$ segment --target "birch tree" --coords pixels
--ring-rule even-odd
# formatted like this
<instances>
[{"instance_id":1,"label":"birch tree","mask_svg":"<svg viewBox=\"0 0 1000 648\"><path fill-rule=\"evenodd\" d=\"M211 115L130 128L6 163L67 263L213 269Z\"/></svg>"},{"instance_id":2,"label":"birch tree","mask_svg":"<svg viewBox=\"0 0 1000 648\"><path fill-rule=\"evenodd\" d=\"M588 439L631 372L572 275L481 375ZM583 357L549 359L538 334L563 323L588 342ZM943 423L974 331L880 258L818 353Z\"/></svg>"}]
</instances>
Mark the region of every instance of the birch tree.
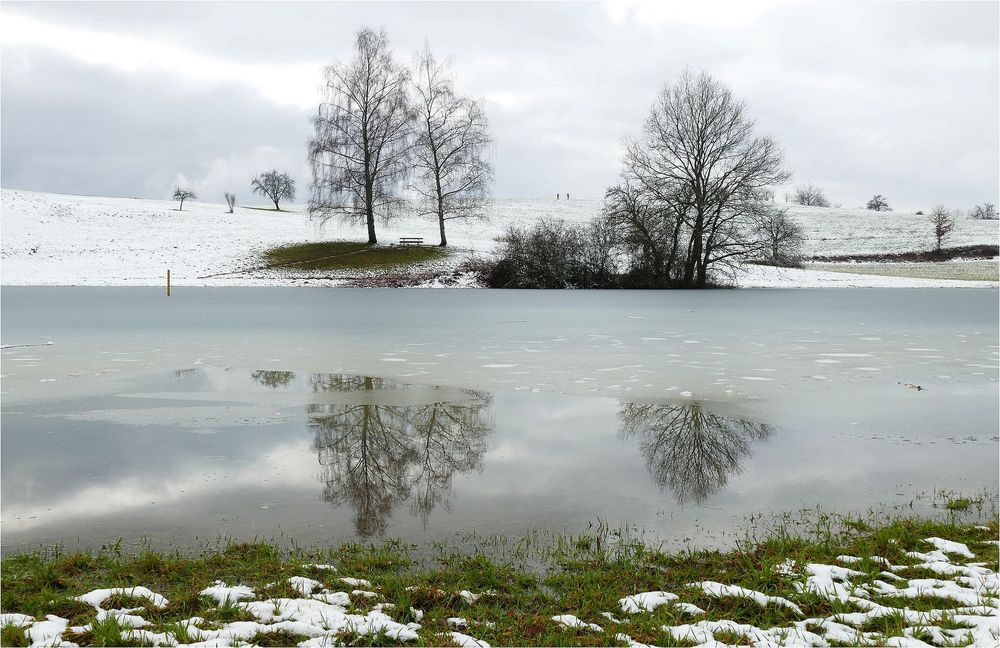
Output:
<instances>
[{"instance_id":1,"label":"birch tree","mask_svg":"<svg viewBox=\"0 0 1000 648\"><path fill-rule=\"evenodd\" d=\"M447 62L438 62L427 46L419 58L415 83L417 122L413 154L417 177L413 187L423 199L421 214L435 216L439 226L440 246L447 246L446 221L457 219L482 218L492 183L492 167L485 157L493 139L489 135L487 118L480 103L468 97L456 95Z\"/></svg>"},{"instance_id":2,"label":"birch tree","mask_svg":"<svg viewBox=\"0 0 1000 648\"><path fill-rule=\"evenodd\" d=\"M397 213L401 205L399 187L407 172L413 116L408 97L410 73L395 61L385 32L366 28L357 33L355 58L347 63L336 63L326 69L326 97L313 120L315 135L308 145L313 179L309 204L309 216L325 221L333 217L366 224L369 245L377 244L375 225L377 219L384 222Z\"/></svg>"}]
</instances>

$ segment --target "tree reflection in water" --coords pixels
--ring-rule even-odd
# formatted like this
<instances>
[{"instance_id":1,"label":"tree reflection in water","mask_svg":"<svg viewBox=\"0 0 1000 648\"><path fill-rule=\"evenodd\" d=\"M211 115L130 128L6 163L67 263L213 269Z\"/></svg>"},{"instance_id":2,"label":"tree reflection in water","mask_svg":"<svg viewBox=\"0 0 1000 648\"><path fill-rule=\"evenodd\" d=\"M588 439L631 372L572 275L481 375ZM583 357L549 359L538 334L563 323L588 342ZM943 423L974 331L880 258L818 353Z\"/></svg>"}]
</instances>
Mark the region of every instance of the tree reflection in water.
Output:
<instances>
[{"instance_id":1,"label":"tree reflection in water","mask_svg":"<svg viewBox=\"0 0 1000 648\"><path fill-rule=\"evenodd\" d=\"M752 454L752 443L768 439L774 432L770 425L741 418L719 416L707 411L702 403L693 402L681 405L663 404L623 403L620 412L621 422L620 435L626 439L638 439L640 448L652 477L661 488L670 488L679 504L700 504L723 489L731 476L742 471L742 462Z\"/></svg>"},{"instance_id":2,"label":"tree reflection in water","mask_svg":"<svg viewBox=\"0 0 1000 648\"><path fill-rule=\"evenodd\" d=\"M281 387L287 387L295 377L295 373L290 371L266 370L257 370L251 372L251 377L258 383L274 389Z\"/></svg>"},{"instance_id":3,"label":"tree reflection in water","mask_svg":"<svg viewBox=\"0 0 1000 648\"><path fill-rule=\"evenodd\" d=\"M455 474L481 468L487 437L494 428L488 413L493 401L488 394L463 390L463 400L396 405L379 403L378 391L402 389L401 384L378 378L314 373L308 380L315 391L357 392L358 398L348 404L315 404L309 406L310 426L315 434L313 446L323 467L324 499L334 504L349 503L355 511L354 525L359 536L368 537L384 534L396 503L409 500L412 512L421 517L425 527L432 509L439 505L448 510L452 479Z\"/></svg>"}]
</instances>

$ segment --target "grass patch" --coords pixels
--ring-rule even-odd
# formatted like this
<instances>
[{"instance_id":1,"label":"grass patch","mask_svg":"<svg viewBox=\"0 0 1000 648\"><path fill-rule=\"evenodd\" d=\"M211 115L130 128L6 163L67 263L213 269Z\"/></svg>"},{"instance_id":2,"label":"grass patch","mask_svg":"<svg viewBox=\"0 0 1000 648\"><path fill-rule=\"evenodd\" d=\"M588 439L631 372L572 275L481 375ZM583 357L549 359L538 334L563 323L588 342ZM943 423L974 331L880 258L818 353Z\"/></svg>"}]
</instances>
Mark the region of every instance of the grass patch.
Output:
<instances>
[{"instance_id":1,"label":"grass patch","mask_svg":"<svg viewBox=\"0 0 1000 648\"><path fill-rule=\"evenodd\" d=\"M966 511L972 506L973 502L970 498L958 498L956 499L947 501L945 506L948 510L957 511Z\"/></svg>"},{"instance_id":2,"label":"grass patch","mask_svg":"<svg viewBox=\"0 0 1000 648\"><path fill-rule=\"evenodd\" d=\"M4 626L0 632L0 645L7 647L25 647L31 645L26 636L23 628L12 625Z\"/></svg>"},{"instance_id":3,"label":"grass patch","mask_svg":"<svg viewBox=\"0 0 1000 648\"><path fill-rule=\"evenodd\" d=\"M951 262L883 262L877 263L855 262L817 262L804 265L807 269L820 271L896 277L950 280L981 281L997 281L1000 276L996 261L973 261Z\"/></svg>"},{"instance_id":4,"label":"grass patch","mask_svg":"<svg viewBox=\"0 0 1000 648\"><path fill-rule=\"evenodd\" d=\"M365 243L346 241L326 241L324 242L296 244L273 248L264 252L264 259L268 266L286 267L307 270L354 270L371 268L380 269L408 266L444 258L448 253L439 246L369 246Z\"/></svg>"},{"instance_id":5,"label":"grass patch","mask_svg":"<svg viewBox=\"0 0 1000 648\"><path fill-rule=\"evenodd\" d=\"M648 644L689 645L689 637L673 637L663 628L709 619L726 619L763 628L786 627L805 618L785 607L733 597L711 598L691 584L706 580L737 585L793 600L809 618L860 611L855 605L793 591L802 574L783 574L777 567L791 557L799 566L811 562L837 564L837 555L883 556L898 566L918 562L905 552L930 550L926 537L936 536L966 543L982 562L997 570L997 550L989 541L998 537L997 519L991 519L986 528L950 520L900 519L889 521L826 517L802 535L777 528L770 537L746 542L732 551L685 551L670 553L610 534L569 538L529 553L487 556L479 549L464 553L444 544L422 560L412 558L414 546L395 541L377 545L348 544L322 551L288 550L265 544L234 544L194 557L146 552L131 556L115 550L66 555L27 554L6 556L2 561L2 611L34 615L57 614L80 626L94 622L94 610L70 599L95 588L144 585L170 600L165 609L155 609L140 598L119 596L107 600L105 607L140 607L151 632L171 632L180 642L188 639L180 622L195 616L206 618L206 629L254 618L239 605L220 606L197 593L216 580L253 587L259 600L272 596L298 596L286 583L290 576L308 575L332 591L351 591L339 577L366 578L381 596L372 600L353 595L350 612L364 614L383 601L396 605L385 612L401 624L416 620L422 610L420 638L408 646L448 645L448 617L468 619L468 634L494 645L610 645L618 632ZM667 590L707 611L705 615L692 616L671 605L636 614L622 613L619 598L649 590ZM84 634L63 636L82 645L134 645L111 618ZM911 609L948 609L956 607L952 600L875 597L877 601ZM890 616L871 621L865 629L896 637L908 625L901 616ZM871 583L883 568L874 560L851 564L863 574L852 579L856 587ZM567 613L603 627L605 632L562 627L551 617ZM298 634L260 634L250 640L259 645L290 645L305 639ZM396 645L389 636L341 636L353 645ZM23 629L5 628L0 639L4 645L24 645ZM715 638L733 644L746 643L740 634L720 632ZM458 594L463 590L486 594L471 603ZM310 563L334 564L337 572L303 566ZM899 572L908 579L921 576L921 569ZM617 622L602 616L611 611Z\"/></svg>"}]
</instances>

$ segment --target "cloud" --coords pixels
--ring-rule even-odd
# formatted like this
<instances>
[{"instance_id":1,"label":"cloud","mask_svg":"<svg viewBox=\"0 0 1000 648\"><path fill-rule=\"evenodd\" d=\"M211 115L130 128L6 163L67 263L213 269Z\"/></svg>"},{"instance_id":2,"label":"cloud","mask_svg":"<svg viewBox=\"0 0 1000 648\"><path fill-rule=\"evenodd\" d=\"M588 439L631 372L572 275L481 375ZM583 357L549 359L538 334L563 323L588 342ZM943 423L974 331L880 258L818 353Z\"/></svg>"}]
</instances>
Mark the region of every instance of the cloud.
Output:
<instances>
[{"instance_id":1,"label":"cloud","mask_svg":"<svg viewBox=\"0 0 1000 648\"><path fill-rule=\"evenodd\" d=\"M216 83L241 83L256 90L277 104L312 109L319 101L317 77L323 66L322 61L300 64L250 64L206 56L146 39L116 34L112 32L63 27L5 11L0 39L9 46L42 46L95 66L103 66L130 73L178 75L189 82Z\"/></svg>"},{"instance_id":2,"label":"cloud","mask_svg":"<svg viewBox=\"0 0 1000 648\"><path fill-rule=\"evenodd\" d=\"M141 71L123 72L87 64L44 48L21 48L18 56L2 58L3 110L0 114L0 130L3 138L2 161L4 186L56 192L168 198L177 179L184 178L203 184L206 193L230 190L245 191L252 173L287 165L303 188L308 180L305 163L310 111L278 106L240 84L192 84L179 77L164 78ZM239 177L238 185L221 188ZM221 172L229 167L228 178Z\"/></svg>"},{"instance_id":3,"label":"cloud","mask_svg":"<svg viewBox=\"0 0 1000 648\"><path fill-rule=\"evenodd\" d=\"M657 91L686 68L710 71L746 101L761 130L781 143L796 182L812 181L827 187L832 201L859 206L874 193L887 194L898 208L925 208L931 202L966 208L1000 194L998 10L996 3L723 3L683 6L673 3L242 3L56 4L6 2L3 6L3 186L68 192L160 196L178 175L213 192L271 156L301 175L322 64L350 58L354 31L363 26L385 27L400 61L407 63L426 40L440 57L453 56L457 91L484 98L495 139L496 196L533 197L568 191L579 197L599 197L618 176L622 137L637 134ZM303 190L309 177L297 177Z\"/></svg>"}]
</instances>

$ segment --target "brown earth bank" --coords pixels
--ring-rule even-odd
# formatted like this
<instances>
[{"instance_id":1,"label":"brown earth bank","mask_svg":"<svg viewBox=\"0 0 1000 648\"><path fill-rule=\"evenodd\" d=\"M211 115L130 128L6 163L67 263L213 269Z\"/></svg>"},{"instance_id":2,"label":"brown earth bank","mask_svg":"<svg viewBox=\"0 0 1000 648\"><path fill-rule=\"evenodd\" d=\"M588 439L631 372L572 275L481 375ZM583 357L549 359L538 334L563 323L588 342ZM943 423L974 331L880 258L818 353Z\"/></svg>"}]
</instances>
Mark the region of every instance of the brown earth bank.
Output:
<instances>
[{"instance_id":1,"label":"brown earth bank","mask_svg":"<svg viewBox=\"0 0 1000 648\"><path fill-rule=\"evenodd\" d=\"M995 258L1000 255L1000 245L970 245L942 249L941 251L932 250L928 251L917 251L898 253L882 253L849 255L815 256L809 258L810 261L827 262L926 262L959 260L978 260Z\"/></svg>"}]
</instances>

